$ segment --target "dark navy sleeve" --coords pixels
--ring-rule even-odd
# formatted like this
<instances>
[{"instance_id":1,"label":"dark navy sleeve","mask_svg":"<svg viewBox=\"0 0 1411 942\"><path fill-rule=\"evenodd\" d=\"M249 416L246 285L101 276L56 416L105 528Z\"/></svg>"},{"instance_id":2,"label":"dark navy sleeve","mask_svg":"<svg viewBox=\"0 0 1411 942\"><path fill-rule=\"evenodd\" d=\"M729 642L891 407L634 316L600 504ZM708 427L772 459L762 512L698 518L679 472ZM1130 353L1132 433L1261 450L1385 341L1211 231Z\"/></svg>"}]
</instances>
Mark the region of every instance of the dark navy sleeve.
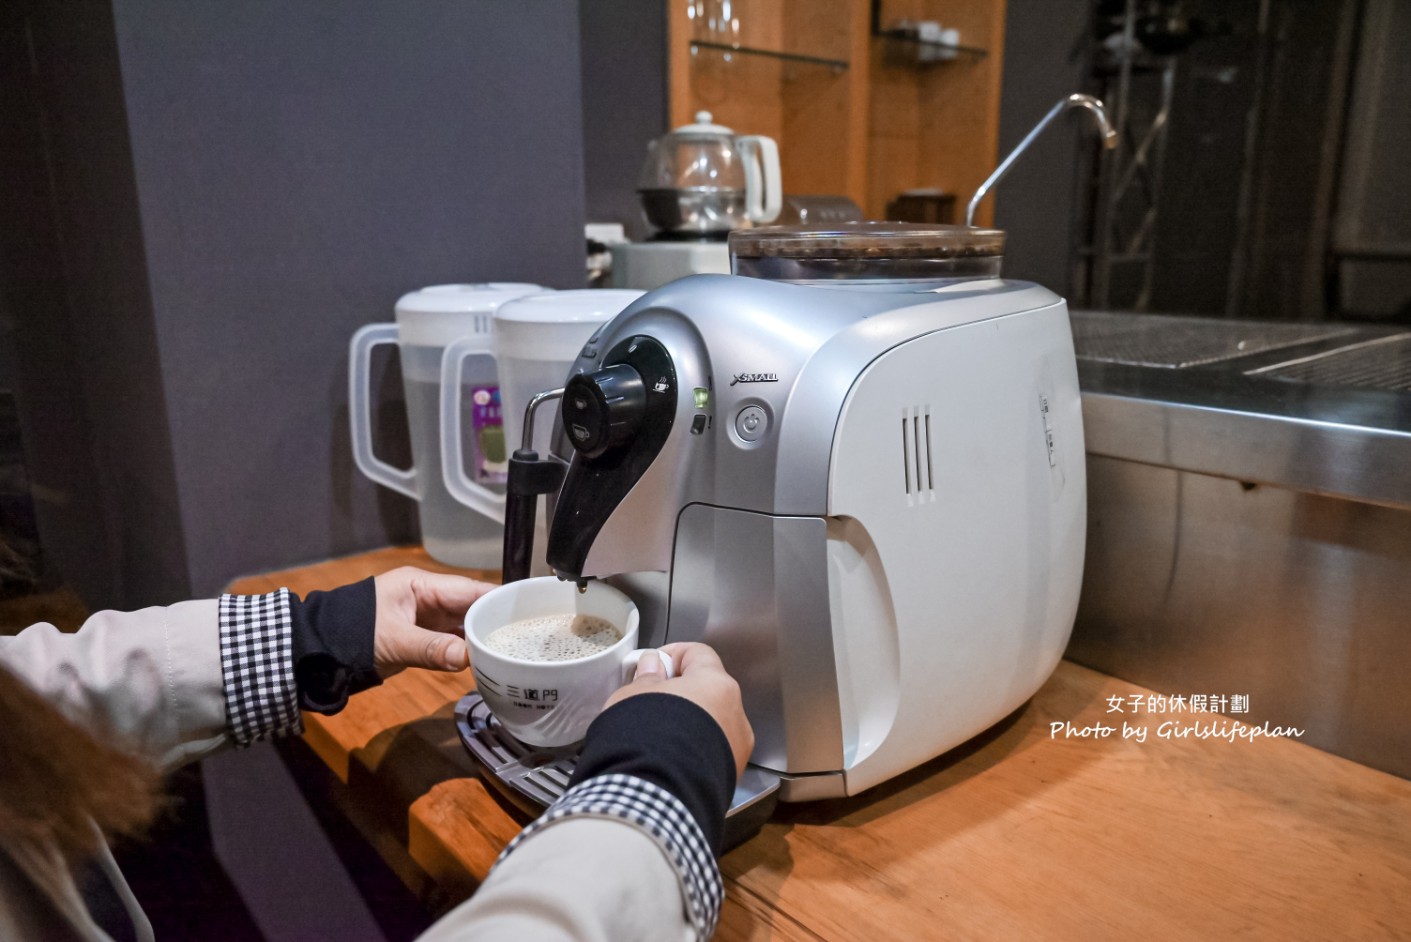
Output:
<instances>
[{"instance_id":1,"label":"dark navy sleeve","mask_svg":"<svg viewBox=\"0 0 1411 942\"><path fill-rule=\"evenodd\" d=\"M312 592L302 601L291 594L289 598L292 618L294 672L300 709L327 714L337 713L345 706L350 695L382 683L374 663L374 639L376 600L374 579L368 579L325 592Z\"/></svg>"},{"instance_id":2,"label":"dark navy sleeve","mask_svg":"<svg viewBox=\"0 0 1411 942\"><path fill-rule=\"evenodd\" d=\"M713 854L720 854L725 816L734 792L736 773L732 751L723 730L704 709L683 697L665 693L649 693L629 697L599 714L590 727L570 786L604 775L628 775L655 784L679 799L699 825Z\"/></svg>"}]
</instances>

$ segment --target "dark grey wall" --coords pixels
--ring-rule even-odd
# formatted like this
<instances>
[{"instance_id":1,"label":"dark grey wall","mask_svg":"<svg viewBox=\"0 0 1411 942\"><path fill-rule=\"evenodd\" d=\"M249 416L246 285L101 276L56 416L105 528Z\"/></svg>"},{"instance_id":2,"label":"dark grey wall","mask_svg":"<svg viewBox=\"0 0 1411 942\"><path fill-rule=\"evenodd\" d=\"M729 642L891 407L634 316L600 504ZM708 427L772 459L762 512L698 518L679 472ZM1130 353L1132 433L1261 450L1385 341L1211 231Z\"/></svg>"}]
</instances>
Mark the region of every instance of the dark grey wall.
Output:
<instances>
[{"instance_id":1,"label":"dark grey wall","mask_svg":"<svg viewBox=\"0 0 1411 942\"><path fill-rule=\"evenodd\" d=\"M54 217L39 93L35 80L28 8L20 2L0 5L0 180L0 277L0 357L4 362L4 384L15 391L30 484L50 555L85 545L107 548L100 505L88 475L94 464L81 387L78 382L52 382L57 370L72 368L72 332L68 321L59 238ZM93 565L74 575L86 584L99 584L108 577L106 554L92 553L82 559Z\"/></svg>"},{"instance_id":2,"label":"dark grey wall","mask_svg":"<svg viewBox=\"0 0 1411 942\"><path fill-rule=\"evenodd\" d=\"M586 0L581 6L584 157L588 221L624 223L631 238L643 238L648 234L635 193L637 177L645 156L647 143L667 131L669 122L666 6L659 0Z\"/></svg>"},{"instance_id":3,"label":"dark grey wall","mask_svg":"<svg viewBox=\"0 0 1411 942\"><path fill-rule=\"evenodd\" d=\"M1331 247L1335 263L1335 296L1343 309L1361 317L1396 320L1411 325L1411 191L1404 172L1405 155L1411 152L1411 122L1406 119L1405 90L1411 87L1411 5L1400 0L1367 0L1359 28L1356 72L1347 116L1342 168L1336 203L1335 238Z\"/></svg>"},{"instance_id":4,"label":"dark grey wall","mask_svg":"<svg viewBox=\"0 0 1411 942\"><path fill-rule=\"evenodd\" d=\"M1081 155L1095 146L1095 137L1086 116L1065 115L1034 144L996 188L995 223L1007 232L1004 273L1009 277L1034 281L1067 296L1071 291L1072 261L1079 239L1075 211L1087 166ZM1007 7L998 153L1001 161L1061 98L1084 89L1088 82L1093 14L1091 0L1010 0Z\"/></svg>"},{"instance_id":5,"label":"dark grey wall","mask_svg":"<svg viewBox=\"0 0 1411 942\"><path fill-rule=\"evenodd\" d=\"M583 176L577 3L571 0L524 3L439 0L386 4L117 0L28 5L35 54L40 138L48 141L61 271L46 270L63 283L32 316L30 347L51 351L42 379L65 390L32 414L57 453L47 462L68 468L67 489L103 505L84 514L96 543L64 562L91 604L132 606L216 591L233 576L414 538L414 507L367 482L353 469L346 429L346 350L350 334L363 323L389 319L399 294L425 284L495 278L569 287L582 283Z\"/></svg>"},{"instance_id":6,"label":"dark grey wall","mask_svg":"<svg viewBox=\"0 0 1411 942\"><path fill-rule=\"evenodd\" d=\"M1256 106L1260 50L1258 3L1202 0L1189 8L1189 15L1229 21L1229 34L1205 37L1178 56L1157 220L1154 236L1157 261L1153 276L1151 309L1159 311L1224 315L1230 306L1228 294L1234 261L1242 235L1240 219L1241 190L1249 147L1249 117ZM1288 154L1288 170L1300 174L1305 151Z\"/></svg>"},{"instance_id":7,"label":"dark grey wall","mask_svg":"<svg viewBox=\"0 0 1411 942\"><path fill-rule=\"evenodd\" d=\"M1233 249L1239 269L1230 284L1229 311L1235 315L1285 319L1322 319L1330 313L1326 294L1331 224L1351 72L1356 47L1353 41L1359 5L1306 3L1299 0L1273 0L1262 45L1262 94L1255 122L1255 144L1248 173L1248 223ZM1392 102L1391 121L1407 124L1405 89L1400 89ZM1391 176L1401 182L1404 157L1398 154L1398 171Z\"/></svg>"},{"instance_id":8,"label":"dark grey wall","mask_svg":"<svg viewBox=\"0 0 1411 942\"><path fill-rule=\"evenodd\" d=\"M16 317L20 367L17 394L43 543L62 571L93 606L173 598L185 593L189 584L153 311L150 298L111 15L103 2L22 3L6 10L6 21L23 36L25 74L10 74L14 113L22 129L6 159L25 195L16 199L4 236L16 262L5 271L5 299Z\"/></svg>"},{"instance_id":9,"label":"dark grey wall","mask_svg":"<svg viewBox=\"0 0 1411 942\"><path fill-rule=\"evenodd\" d=\"M1328 242L1356 4L1321 4L1290 0L1184 0L1180 10L1199 24L1200 39L1178 56L1156 223L1151 238L1155 255L1149 310L1288 319L1326 317ZM998 189L996 222L1009 233L1005 272L1044 283L1082 304L1083 280L1076 276L1091 197L1089 180L1096 143L1085 121L1067 116L1026 154ZM999 149L1004 155L1064 93L1082 89L1105 96L1115 116L1116 81L1105 92L1088 68L1095 46L1093 0L1011 0L1008 6ZM1159 101L1159 73L1134 76L1130 104L1138 134ZM1115 265L1108 304L1118 308L1132 306L1140 295L1140 268ZM1129 235L1138 228L1141 200L1129 202L1123 228Z\"/></svg>"}]
</instances>

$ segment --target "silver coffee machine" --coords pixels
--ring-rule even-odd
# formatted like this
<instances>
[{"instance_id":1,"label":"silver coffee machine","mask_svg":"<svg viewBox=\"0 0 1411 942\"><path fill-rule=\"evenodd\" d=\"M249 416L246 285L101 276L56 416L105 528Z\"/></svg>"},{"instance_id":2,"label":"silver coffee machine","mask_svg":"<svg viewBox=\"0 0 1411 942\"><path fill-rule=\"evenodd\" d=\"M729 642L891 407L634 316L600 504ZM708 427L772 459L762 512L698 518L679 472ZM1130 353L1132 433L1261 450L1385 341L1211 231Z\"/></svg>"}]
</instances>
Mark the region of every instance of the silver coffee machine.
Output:
<instances>
[{"instance_id":1,"label":"silver coffee machine","mask_svg":"<svg viewBox=\"0 0 1411 942\"><path fill-rule=\"evenodd\" d=\"M1066 646L1077 604L1084 550L1086 500L1083 427L1069 318L1064 301L1039 285L999 279L1003 233L964 227L858 223L740 230L729 237L735 275L694 275L648 293L599 330L583 348L562 394L558 452L567 469L553 501L547 562L565 580L606 579L632 596L641 610L644 645L696 640L712 645L740 684L757 744L736 796L737 814L767 815L772 800L801 801L857 794L965 742L1022 705L1050 675ZM490 751L494 720L463 708L462 735L502 785L531 802L550 803L571 770L572 753L548 756L500 742Z\"/></svg>"}]
</instances>

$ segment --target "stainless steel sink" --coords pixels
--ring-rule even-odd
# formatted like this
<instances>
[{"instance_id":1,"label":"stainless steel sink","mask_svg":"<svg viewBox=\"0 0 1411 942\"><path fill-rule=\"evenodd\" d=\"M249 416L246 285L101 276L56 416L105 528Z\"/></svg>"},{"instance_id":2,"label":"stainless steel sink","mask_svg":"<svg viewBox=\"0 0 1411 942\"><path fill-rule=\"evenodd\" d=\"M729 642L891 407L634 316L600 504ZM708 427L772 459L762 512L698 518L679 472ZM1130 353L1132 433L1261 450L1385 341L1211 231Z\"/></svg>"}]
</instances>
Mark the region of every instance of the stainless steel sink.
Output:
<instances>
[{"instance_id":1,"label":"stainless steel sink","mask_svg":"<svg viewBox=\"0 0 1411 942\"><path fill-rule=\"evenodd\" d=\"M1075 311L1072 317L1083 399L1089 490L1089 528L1083 593L1068 657L1167 693L1245 695L1251 708L1238 719L1303 728L1302 741L1411 779L1411 685L1404 680L1411 672L1411 331L1332 324L1289 324Z\"/></svg>"}]
</instances>

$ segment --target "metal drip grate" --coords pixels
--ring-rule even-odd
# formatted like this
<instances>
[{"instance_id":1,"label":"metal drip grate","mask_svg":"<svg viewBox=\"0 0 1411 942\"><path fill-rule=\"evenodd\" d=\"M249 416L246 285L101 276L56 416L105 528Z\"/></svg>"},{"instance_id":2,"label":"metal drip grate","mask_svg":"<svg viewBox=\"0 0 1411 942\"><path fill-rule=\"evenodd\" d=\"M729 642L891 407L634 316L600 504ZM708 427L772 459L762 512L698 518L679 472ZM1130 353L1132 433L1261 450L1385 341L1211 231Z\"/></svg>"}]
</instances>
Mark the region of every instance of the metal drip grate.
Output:
<instances>
[{"instance_id":1,"label":"metal drip grate","mask_svg":"<svg viewBox=\"0 0 1411 942\"><path fill-rule=\"evenodd\" d=\"M1131 365L1170 368L1183 368L1215 363L1354 333L1354 328L1331 325L1276 324L1259 322L1217 320L1205 318L1123 314L1100 312L1074 312L1071 317L1076 354L1079 358Z\"/></svg>"},{"instance_id":2,"label":"metal drip grate","mask_svg":"<svg viewBox=\"0 0 1411 942\"><path fill-rule=\"evenodd\" d=\"M1399 391L1411 391L1411 334L1402 334L1375 340L1250 372L1250 374L1322 385L1370 388Z\"/></svg>"},{"instance_id":3,"label":"metal drip grate","mask_svg":"<svg viewBox=\"0 0 1411 942\"><path fill-rule=\"evenodd\" d=\"M470 692L459 701L455 709L456 728L461 742L479 765L483 777L509 801L532 818L536 816L563 795L576 768L579 746L537 748L524 744L505 731L478 693ZM755 835L769 818L778 802L780 781L777 774L749 765L738 779L724 823L721 851L727 851Z\"/></svg>"},{"instance_id":4,"label":"metal drip grate","mask_svg":"<svg viewBox=\"0 0 1411 942\"><path fill-rule=\"evenodd\" d=\"M478 694L470 693L458 703L455 713L458 732L463 744L484 770L488 779L510 800L528 814L536 815L560 797L566 789L576 765L578 746L539 749L525 745L506 732Z\"/></svg>"}]
</instances>

